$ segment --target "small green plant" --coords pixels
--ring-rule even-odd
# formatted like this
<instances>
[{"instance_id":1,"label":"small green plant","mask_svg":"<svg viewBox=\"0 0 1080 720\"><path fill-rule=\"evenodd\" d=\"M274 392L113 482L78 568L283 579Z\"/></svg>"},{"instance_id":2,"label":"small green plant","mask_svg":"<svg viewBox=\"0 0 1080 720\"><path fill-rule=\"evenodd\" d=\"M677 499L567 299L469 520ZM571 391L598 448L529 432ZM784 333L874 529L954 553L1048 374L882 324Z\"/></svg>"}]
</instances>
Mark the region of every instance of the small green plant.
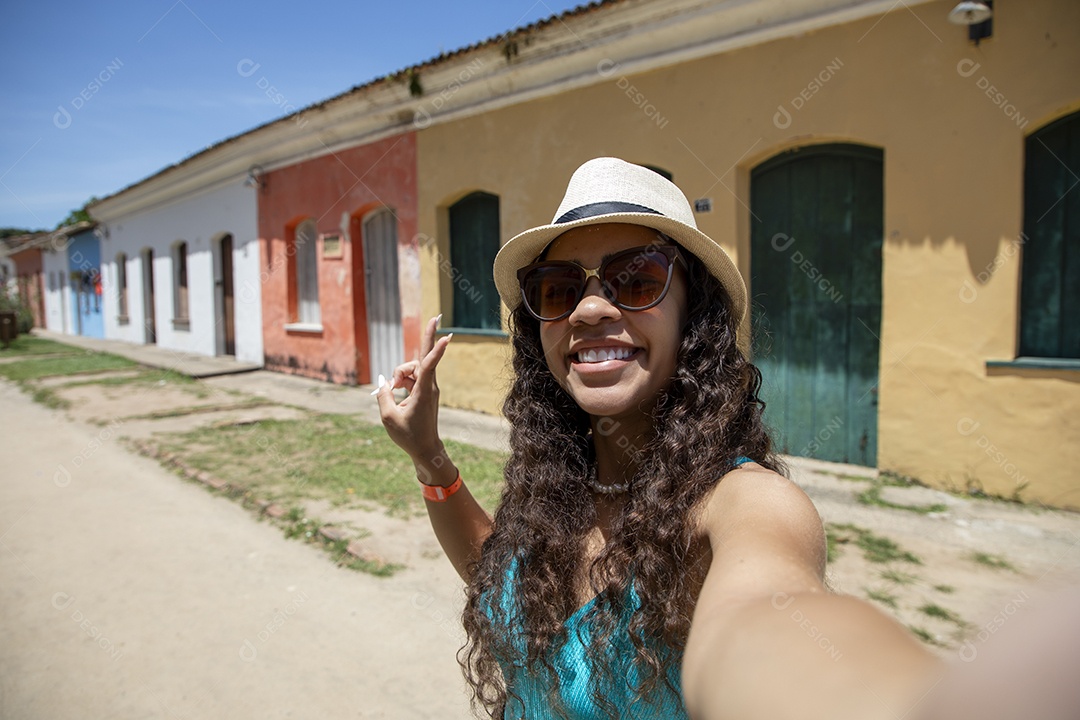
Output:
<instances>
[{"instance_id":1,"label":"small green plant","mask_svg":"<svg viewBox=\"0 0 1080 720\"><path fill-rule=\"evenodd\" d=\"M922 564L920 559L913 554L901 548L892 540L883 536L875 535L872 531L849 524L830 523L829 526L835 534L837 542L842 543L853 541L855 545L863 551L864 556L869 562L880 563L886 563L894 561L901 561L913 564Z\"/></svg>"},{"instance_id":2,"label":"small green plant","mask_svg":"<svg viewBox=\"0 0 1080 720\"><path fill-rule=\"evenodd\" d=\"M942 644L930 633L924 629L918 626L908 625L908 629L917 637L926 644L937 646L942 646Z\"/></svg>"},{"instance_id":3,"label":"small green plant","mask_svg":"<svg viewBox=\"0 0 1080 720\"><path fill-rule=\"evenodd\" d=\"M955 592L955 587L948 585L933 585L934 589L944 594L951 594Z\"/></svg>"},{"instance_id":4,"label":"small green plant","mask_svg":"<svg viewBox=\"0 0 1080 720\"><path fill-rule=\"evenodd\" d=\"M972 561L978 564L998 570L1009 570L1017 573L1017 569L1005 558L999 556L981 552L975 552L969 557Z\"/></svg>"},{"instance_id":5,"label":"small green plant","mask_svg":"<svg viewBox=\"0 0 1080 720\"><path fill-rule=\"evenodd\" d=\"M897 609L897 597L894 595L884 591L875 590L870 588L864 588L867 597L894 609Z\"/></svg>"},{"instance_id":6,"label":"small green plant","mask_svg":"<svg viewBox=\"0 0 1080 720\"><path fill-rule=\"evenodd\" d=\"M880 572L882 578L896 584L905 586L915 583L919 578L913 574L905 573L891 568Z\"/></svg>"},{"instance_id":7,"label":"small green plant","mask_svg":"<svg viewBox=\"0 0 1080 720\"><path fill-rule=\"evenodd\" d=\"M947 506L940 503L925 505L906 505L889 501L883 498L881 494L884 487L908 487L923 486L923 484L912 478L890 471L882 471L876 479L872 481L871 486L857 495L857 500L862 504L925 514L947 511Z\"/></svg>"},{"instance_id":8,"label":"small green plant","mask_svg":"<svg viewBox=\"0 0 1080 720\"><path fill-rule=\"evenodd\" d=\"M928 603L920 607L919 611L928 616L940 619L955 624L960 627L966 627L967 623L951 611L936 604Z\"/></svg>"}]
</instances>

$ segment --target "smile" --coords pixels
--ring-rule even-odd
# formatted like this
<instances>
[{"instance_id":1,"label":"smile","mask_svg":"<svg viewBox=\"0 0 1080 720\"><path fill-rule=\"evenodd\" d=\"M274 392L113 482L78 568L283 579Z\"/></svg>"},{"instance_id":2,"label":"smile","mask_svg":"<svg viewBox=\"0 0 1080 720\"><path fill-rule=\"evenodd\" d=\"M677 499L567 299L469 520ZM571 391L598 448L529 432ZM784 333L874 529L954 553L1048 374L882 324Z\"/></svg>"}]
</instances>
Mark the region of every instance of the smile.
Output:
<instances>
[{"instance_id":1,"label":"smile","mask_svg":"<svg viewBox=\"0 0 1080 720\"><path fill-rule=\"evenodd\" d=\"M572 356L575 361L581 363L599 363L614 360L626 360L637 352L637 348L621 347L614 347L610 348L592 348L580 351Z\"/></svg>"}]
</instances>

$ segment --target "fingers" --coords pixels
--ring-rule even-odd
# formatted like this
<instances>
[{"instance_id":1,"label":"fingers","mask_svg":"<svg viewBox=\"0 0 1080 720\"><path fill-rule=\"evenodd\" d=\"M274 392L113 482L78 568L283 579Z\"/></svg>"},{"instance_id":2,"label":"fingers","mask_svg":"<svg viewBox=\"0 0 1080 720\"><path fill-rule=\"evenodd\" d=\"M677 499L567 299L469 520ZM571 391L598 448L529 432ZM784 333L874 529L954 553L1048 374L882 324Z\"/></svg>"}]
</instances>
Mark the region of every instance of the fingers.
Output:
<instances>
[{"instance_id":1,"label":"fingers","mask_svg":"<svg viewBox=\"0 0 1080 720\"><path fill-rule=\"evenodd\" d=\"M443 315L440 314L428 321L422 340L421 351L421 357L426 357L431 351L435 344L435 334Z\"/></svg>"},{"instance_id":2,"label":"fingers","mask_svg":"<svg viewBox=\"0 0 1080 720\"><path fill-rule=\"evenodd\" d=\"M377 388L370 394L380 396L380 405L384 387L390 389L403 388L411 395L421 390L416 387L419 382L426 390L434 387L434 371L444 355L447 347L452 339L453 332L435 341L420 361L410 361L395 368L389 380L379 374ZM425 343L433 337L440 315L429 322ZM392 392L386 394L393 396Z\"/></svg>"}]
</instances>

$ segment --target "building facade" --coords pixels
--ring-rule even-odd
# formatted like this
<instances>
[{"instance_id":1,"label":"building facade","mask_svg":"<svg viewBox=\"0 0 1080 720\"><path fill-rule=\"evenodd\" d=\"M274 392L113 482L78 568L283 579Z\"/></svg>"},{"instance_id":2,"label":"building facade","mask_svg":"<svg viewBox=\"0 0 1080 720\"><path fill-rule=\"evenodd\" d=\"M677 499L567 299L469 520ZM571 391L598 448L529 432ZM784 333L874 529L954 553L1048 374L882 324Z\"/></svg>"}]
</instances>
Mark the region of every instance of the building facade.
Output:
<instances>
[{"instance_id":1,"label":"building facade","mask_svg":"<svg viewBox=\"0 0 1080 720\"><path fill-rule=\"evenodd\" d=\"M261 311L255 191L243 183L243 174L214 182L214 178L200 179L198 165L168 171L94 204L90 211L99 222L105 335L109 338L208 356L231 355L244 362L262 363ZM208 182L190 191L187 183Z\"/></svg>"},{"instance_id":2,"label":"building facade","mask_svg":"<svg viewBox=\"0 0 1080 720\"><path fill-rule=\"evenodd\" d=\"M408 132L266 171L261 177L258 206L261 265L263 335L266 368L346 384L370 383L378 374L390 374L396 365L418 356L420 327L419 269L416 229L416 134Z\"/></svg>"},{"instance_id":3,"label":"building facade","mask_svg":"<svg viewBox=\"0 0 1080 720\"><path fill-rule=\"evenodd\" d=\"M977 44L947 18L955 2L907 3L897 10L880 3L758 3L752 8L705 3L620 3L533 33L510 63L497 64L494 48L472 51L493 69L469 82L418 137L421 254L425 315L455 316L472 290L489 306L493 301L480 275L464 275L453 259L458 241L492 258L499 245L523 229L550 221L572 170L588 158L610 154L666 171L694 202L699 226L726 247L748 281L752 306L743 334L765 378L766 415L785 453L874 466L949 489L974 491L1080 508L1080 485L1065 469L1080 459L1080 367L1076 180L1080 94L1074 71L1080 64L1080 6L1063 0L1045 0L997 8L991 36ZM472 319L473 331L454 320L455 344L440 366L441 397L449 404L496 412L506 391L508 340ZM480 230L454 229L459 201L478 192L488 199L487 221L498 227L498 242L488 247ZM499 77L518 92L487 102L475 99ZM616 30L635 21L632 34ZM479 379L475 367L493 368Z\"/></svg>"}]
</instances>

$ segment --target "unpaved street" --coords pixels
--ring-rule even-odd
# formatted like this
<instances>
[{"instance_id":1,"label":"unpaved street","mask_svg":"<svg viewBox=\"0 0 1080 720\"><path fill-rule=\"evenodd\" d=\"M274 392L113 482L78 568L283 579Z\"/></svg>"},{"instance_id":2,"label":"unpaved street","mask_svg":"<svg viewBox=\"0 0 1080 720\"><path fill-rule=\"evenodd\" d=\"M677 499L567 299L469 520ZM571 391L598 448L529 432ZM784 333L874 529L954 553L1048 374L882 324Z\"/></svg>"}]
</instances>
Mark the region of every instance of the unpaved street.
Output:
<instances>
[{"instance_id":1,"label":"unpaved street","mask_svg":"<svg viewBox=\"0 0 1080 720\"><path fill-rule=\"evenodd\" d=\"M459 645L457 581L445 559L417 562L389 580L336 567L317 549L285 539L277 528L256 520L237 504L178 478L151 460L127 452L107 428L72 423L61 413L43 408L8 383L0 382L0 656L0 718L7 720L60 720L71 718L451 718L467 716L467 702L454 654Z\"/></svg>"},{"instance_id":2,"label":"unpaved street","mask_svg":"<svg viewBox=\"0 0 1080 720\"><path fill-rule=\"evenodd\" d=\"M4 380L0 386L0 720L87 718L467 718L468 704L455 654L461 643L461 584L439 549L425 517L403 517L375 508L306 501L308 515L356 532L364 548L402 568L386 579L339 567L317 546L289 540L264 514L129 449L131 440L152 445L177 432L269 420L300 420L323 413L355 415L378 422L370 388L348 388L261 370L181 384L166 379L137 385L109 384L132 369L41 379L33 387L48 389L71 405L67 411L48 410ZM902 622L945 658L973 662L983 644L1015 615L1029 611L1042 591L1080 582L1080 514L953 495L918 486L881 486L877 503L857 500L879 479L873 470L791 457L791 476L811 496L837 544L828 576L834 590L869 599ZM505 446L504 428L496 418L447 409L439 415L443 437L497 449ZM847 652L813 630L808 636L837 661ZM871 559L874 550L891 550L890 559ZM785 613L800 624L806 619L785 605Z\"/></svg>"}]
</instances>

